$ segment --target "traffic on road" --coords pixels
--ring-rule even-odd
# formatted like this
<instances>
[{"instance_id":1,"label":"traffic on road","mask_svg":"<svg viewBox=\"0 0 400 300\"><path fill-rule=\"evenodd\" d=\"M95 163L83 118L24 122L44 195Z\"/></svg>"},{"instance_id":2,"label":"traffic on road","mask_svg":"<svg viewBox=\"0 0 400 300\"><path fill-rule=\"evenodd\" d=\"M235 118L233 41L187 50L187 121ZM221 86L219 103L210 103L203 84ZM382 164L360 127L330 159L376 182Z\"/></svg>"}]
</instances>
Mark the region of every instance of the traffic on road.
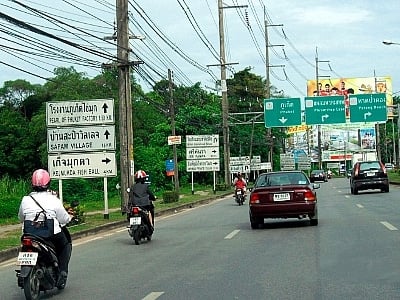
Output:
<instances>
[{"instance_id":1,"label":"traffic on road","mask_svg":"<svg viewBox=\"0 0 400 300\"><path fill-rule=\"evenodd\" d=\"M123 227L74 241L67 288L60 292L56 290L45 295L46 299L266 299L400 299L400 255L398 250L400 219L399 186L391 186L390 193L383 193L379 190L368 190L356 195L350 193L349 179L336 176L327 182L322 182L317 190L319 226L309 226L309 219L265 219L256 231L251 229L248 205L238 206L231 195L207 204L187 209L155 220L155 232L151 241L136 245L127 234L127 228ZM23 291L16 287L15 259L0 264L0 284L2 299L24 299Z\"/></svg>"}]
</instances>

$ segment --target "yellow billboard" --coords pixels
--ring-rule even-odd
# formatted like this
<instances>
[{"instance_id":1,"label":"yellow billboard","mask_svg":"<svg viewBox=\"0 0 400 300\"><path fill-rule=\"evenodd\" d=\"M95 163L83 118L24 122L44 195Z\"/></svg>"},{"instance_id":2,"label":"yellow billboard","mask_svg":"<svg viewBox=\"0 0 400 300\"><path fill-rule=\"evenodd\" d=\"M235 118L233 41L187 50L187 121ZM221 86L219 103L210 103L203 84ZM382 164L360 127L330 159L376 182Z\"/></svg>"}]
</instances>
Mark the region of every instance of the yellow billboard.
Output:
<instances>
[{"instance_id":1,"label":"yellow billboard","mask_svg":"<svg viewBox=\"0 0 400 300\"><path fill-rule=\"evenodd\" d=\"M367 77L326 79L326 78L318 80L318 89L316 80L307 80L307 96L320 96L343 95L346 109L346 118L349 118L349 95L352 94L386 93L387 114L388 118L393 118L393 114L392 79L388 76L381 77Z\"/></svg>"},{"instance_id":2,"label":"yellow billboard","mask_svg":"<svg viewBox=\"0 0 400 300\"><path fill-rule=\"evenodd\" d=\"M306 132L307 130L312 128L312 126L302 125L298 125L296 126L291 126L287 128L287 134L291 134L303 132Z\"/></svg>"}]
</instances>

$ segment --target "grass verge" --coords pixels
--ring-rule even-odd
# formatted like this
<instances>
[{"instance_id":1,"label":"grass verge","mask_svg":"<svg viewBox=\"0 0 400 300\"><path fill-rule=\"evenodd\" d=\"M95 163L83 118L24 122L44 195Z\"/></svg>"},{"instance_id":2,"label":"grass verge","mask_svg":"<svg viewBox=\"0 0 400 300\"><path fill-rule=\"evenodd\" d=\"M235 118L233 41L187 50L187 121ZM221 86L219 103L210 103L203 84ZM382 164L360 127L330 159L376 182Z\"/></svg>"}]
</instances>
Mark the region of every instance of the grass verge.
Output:
<instances>
[{"instance_id":1,"label":"grass verge","mask_svg":"<svg viewBox=\"0 0 400 300\"><path fill-rule=\"evenodd\" d=\"M85 202L83 206L83 210L85 213L85 223L69 227L70 232L73 233L92 229L110 223L126 220L126 215L122 215L121 211L115 212L110 212L108 220L104 218L104 203L99 201L95 202ZM185 190L181 191L179 201L172 203L164 203L161 199L154 202L156 212L188 204L207 199L215 199L230 192L228 191L218 191L214 194L212 190L205 189L200 191L197 191L192 194L191 190ZM20 244L21 228L16 229L11 229L8 231L0 232L0 251L19 246ZM120 198L115 198L113 199L109 199L109 209L120 208ZM4 226L12 224L18 224L19 222L17 218L14 219L0 220L0 225Z\"/></svg>"}]
</instances>

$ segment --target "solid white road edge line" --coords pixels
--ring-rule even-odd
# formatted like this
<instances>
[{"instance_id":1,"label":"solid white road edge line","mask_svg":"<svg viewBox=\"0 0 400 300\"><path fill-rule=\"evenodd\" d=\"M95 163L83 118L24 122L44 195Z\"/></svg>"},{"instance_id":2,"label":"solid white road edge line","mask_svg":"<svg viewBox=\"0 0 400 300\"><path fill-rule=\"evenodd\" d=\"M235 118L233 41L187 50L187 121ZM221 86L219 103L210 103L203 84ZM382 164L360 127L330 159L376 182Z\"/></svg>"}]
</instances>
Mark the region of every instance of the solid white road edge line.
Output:
<instances>
[{"instance_id":1,"label":"solid white road edge line","mask_svg":"<svg viewBox=\"0 0 400 300\"><path fill-rule=\"evenodd\" d=\"M235 230L233 231L226 236L225 237L224 239L231 239L237 234L241 231L239 230Z\"/></svg>"},{"instance_id":2,"label":"solid white road edge line","mask_svg":"<svg viewBox=\"0 0 400 300\"><path fill-rule=\"evenodd\" d=\"M380 223L390 230L395 231L393 230L398 230L398 228L397 228L389 223L390 222L382 221Z\"/></svg>"}]
</instances>

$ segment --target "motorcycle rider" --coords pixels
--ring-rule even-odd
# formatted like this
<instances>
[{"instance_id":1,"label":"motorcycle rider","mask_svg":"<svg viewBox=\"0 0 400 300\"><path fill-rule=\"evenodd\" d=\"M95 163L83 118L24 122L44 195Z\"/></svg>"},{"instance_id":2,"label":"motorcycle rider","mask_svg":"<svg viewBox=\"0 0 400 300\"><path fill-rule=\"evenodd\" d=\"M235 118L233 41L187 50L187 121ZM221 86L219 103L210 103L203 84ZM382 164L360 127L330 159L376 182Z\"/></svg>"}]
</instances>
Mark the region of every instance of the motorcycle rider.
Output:
<instances>
[{"instance_id":1,"label":"motorcycle rider","mask_svg":"<svg viewBox=\"0 0 400 300\"><path fill-rule=\"evenodd\" d=\"M138 206L143 208L149 212L149 220L150 224L154 229L154 206L152 201L156 200L154 194L149 190L149 185L145 183L147 175L144 170L138 170L134 175L135 182L130 190L129 201L129 209L133 206Z\"/></svg>"},{"instance_id":2,"label":"motorcycle rider","mask_svg":"<svg viewBox=\"0 0 400 300\"><path fill-rule=\"evenodd\" d=\"M41 205L46 212L47 219L54 219L54 235L48 238L46 238L54 244L59 263L60 275L57 283L57 287L64 288L67 280L68 272L68 266L72 250L72 246L69 233L65 226L68 224L72 217L65 209L61 200L57 196L57 194L49 190L50 182L50 175L45 169L38 169L33 172L32 179L32 188L33 190L30 194L23 197L19 209L18 217L21 222L25 220L34 220L37 214L43 210L32 198L32 197Z\"/></svg>"},{"instance_id":3,"label":"motorcycle rider","mask_svg":"<svg viewBox=\"0 0 400 300\"><path fill-rule=\"evenodd\" d=\"M238 172L236 177L233 182L233 186L235 187L235 190L241 190L242 195L245 195L246 191L247 182L246 181L243 177L241 173L242 172Z\"/></svg>"}]
</instances>

